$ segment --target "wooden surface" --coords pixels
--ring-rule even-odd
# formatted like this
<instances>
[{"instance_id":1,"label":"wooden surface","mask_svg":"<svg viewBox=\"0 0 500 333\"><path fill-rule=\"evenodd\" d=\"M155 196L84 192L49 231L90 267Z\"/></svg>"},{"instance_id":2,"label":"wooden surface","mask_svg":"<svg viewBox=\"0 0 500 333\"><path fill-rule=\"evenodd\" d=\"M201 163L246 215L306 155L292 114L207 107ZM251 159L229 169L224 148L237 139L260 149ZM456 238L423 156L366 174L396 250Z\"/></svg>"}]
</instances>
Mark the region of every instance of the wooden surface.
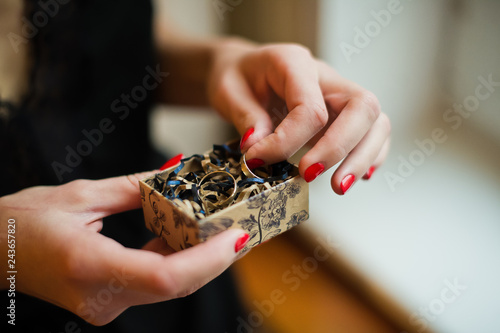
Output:
<instances>
[{"instance_id":1,"label":"wooden surface","mask_svg":"<svg viewBox=\"0 0 500 333\"><path fill-rule=\"evenodd\" d=\"M401 332L397 328L348 289L324 267L325 263L316 259L315 253L308 253L294 244L293 238L289 232L257 247L233 265L233 269L246 305L249 312L249 318L244 318L246 324L256 332L316 333L331 332L372 332ZM318 255L325 256L327 252L320 249Z\"/></svg>"}]
</instances>

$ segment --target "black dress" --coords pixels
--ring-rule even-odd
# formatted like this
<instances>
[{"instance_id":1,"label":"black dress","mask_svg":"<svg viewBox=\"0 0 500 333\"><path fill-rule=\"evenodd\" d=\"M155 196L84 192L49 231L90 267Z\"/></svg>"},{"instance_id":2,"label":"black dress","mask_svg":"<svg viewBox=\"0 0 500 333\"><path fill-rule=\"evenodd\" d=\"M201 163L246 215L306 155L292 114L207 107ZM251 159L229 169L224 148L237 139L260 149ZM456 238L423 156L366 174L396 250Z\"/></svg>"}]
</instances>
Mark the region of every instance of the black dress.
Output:
<instances>
[{"instance_id":1,"label":"black dress","mask_svg":"<svg viewBox=\"0 0 500 333\"><path fill-rule=\"evenodd\" d=\"M22 105L12 106L4 100L0 106L9 108L8 117L0 117L0 195L12 193L24 188L37 185L58 185L78 178L98 179L159 168L165 160L152 149L148 136L148 115L156 81L166 79L161 73L169 70L158 67L152 47L152 8L149 2L140 0L98 1L86 0L59 4L57 12L30 40L34 60L29 91ZM194 294L181 299L130 308L111 323L102 327L94 327L66 310L32 297L16 293L16 325L15 332L236 332L239 316L243 315L231 274L226 272ZM137 210L106 218L102 233L129 247L139 248L154 236L145 228L141 210ZM26 19L31 20L34 14L44 10L38 1L27 1Z\"/></svg>"}]
</instances>

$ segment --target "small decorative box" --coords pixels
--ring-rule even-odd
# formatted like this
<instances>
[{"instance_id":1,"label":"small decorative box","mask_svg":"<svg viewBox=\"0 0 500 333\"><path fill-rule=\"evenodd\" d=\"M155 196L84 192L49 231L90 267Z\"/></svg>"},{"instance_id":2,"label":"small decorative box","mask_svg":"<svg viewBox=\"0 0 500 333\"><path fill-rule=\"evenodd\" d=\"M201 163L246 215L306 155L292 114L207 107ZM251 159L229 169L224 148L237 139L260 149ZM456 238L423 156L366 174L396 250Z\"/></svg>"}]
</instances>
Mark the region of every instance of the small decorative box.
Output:
<instances>
[{"instance_id":1,"label":"small decorative box","mask_svg":"<svg viewBox=\"0 0 500 333\"><path fill-rule=\"evenodd\" d=\"M140 181L142 203L146 226L157 235L164 239L170 247L178 251L196 245L229 228L239 228L245 230L251 237L245 249L253 247L279 234L308 219L308 185L299 174L296 166L285 161L271 166L250 171L240 152L237 141L224 145L214 145L213 150L181 160L179 164Z\"/></svg>"}]
</instances>

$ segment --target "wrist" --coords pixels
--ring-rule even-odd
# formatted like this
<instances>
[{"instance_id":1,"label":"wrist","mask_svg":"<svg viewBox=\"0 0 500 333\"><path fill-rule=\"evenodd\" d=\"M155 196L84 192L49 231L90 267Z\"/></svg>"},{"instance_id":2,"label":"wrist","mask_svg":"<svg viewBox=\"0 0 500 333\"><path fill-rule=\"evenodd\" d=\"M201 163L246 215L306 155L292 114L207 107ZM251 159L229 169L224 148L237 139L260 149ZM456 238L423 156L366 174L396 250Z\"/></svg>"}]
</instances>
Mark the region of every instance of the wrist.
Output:
<instances>
[{"instance_id":1,"label":"wrist","mask_svg":"<svg viewBox=\"0 0 500 333\"><path fill-rule=\"evenodd\" d=\"M257 48L257 44L245 39L237 37L226 37L214 41L211 52L211 59L208 73L206 79L206 87L205 91L207 100L213 106L213 100L219 88L224 87L224 75L232 71L231 69L238 71L238 67L241 59Z\"/></svg>"},{"instance_id":2,"label":"wrist","mask_svg":"<svg viewBox=\"0 0 500 333\"><path fill-rule=\"evenodd\" d=\"M213 74L225 66L236 57L255 48L255 44L242 38L236 37L229 37L206 39L202 40L190 38L183 38L172 34L158 33L156 39L158 56L161 70L169 72L170 77L163 82L156 95L160 102L191 105L208 105L207 91Z\"/></svg>"}]
</instances>

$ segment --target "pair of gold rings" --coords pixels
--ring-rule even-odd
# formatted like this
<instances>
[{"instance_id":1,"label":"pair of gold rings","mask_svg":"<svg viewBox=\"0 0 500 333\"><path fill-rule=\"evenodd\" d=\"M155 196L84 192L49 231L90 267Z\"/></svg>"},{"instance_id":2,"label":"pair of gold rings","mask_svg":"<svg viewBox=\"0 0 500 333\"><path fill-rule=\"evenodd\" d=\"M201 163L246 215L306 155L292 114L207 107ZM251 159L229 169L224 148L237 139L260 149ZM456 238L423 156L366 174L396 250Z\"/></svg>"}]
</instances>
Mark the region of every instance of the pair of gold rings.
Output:
<instances>
[{"instance_id":1,"label":"pair of gold rings","mask_svg":"<svg viewBox=\"0 0 500 333\"><path fill-rule=\"evenodd\" d=\"M221 201L213 202L212 203L215 207L220 208L226 207L230 205L233 201L236 195L237 189L237 184L235 179L229 172L223 171L215 171L207 174L202 178L199 184L198 191L198 196L204 204L207 193L203 186L210 180L216 180L220 181L222 177L222 179L226 179L230 181L233 185L232 191L230 195L225 199Z\"/></svg>"},{"instance_id":2,"label":"pair of gold rings","mask_svg":"<svg viewBox=\"0 0 500 333\"><path fill-rule=\"evenodd\" d=\"M223 208L229 206L233 202L236 195L237 189L237 184L236 180L230 172L224 171L218 170L220 171L214 171L207 174L202 178L199 184L198 191L198 196L204 203L206 195L206 191L203 186L205 184L210 180L217 178L224 178L230 181L233 185L232 191L230 195L224 200L212 203L215 207L219 208ZM249 178L254 178L263 179L253 173L248 167L246 160L245 155L242 155L240 162L241 169L243 174Z\"/></svg>"}]
</instances>

